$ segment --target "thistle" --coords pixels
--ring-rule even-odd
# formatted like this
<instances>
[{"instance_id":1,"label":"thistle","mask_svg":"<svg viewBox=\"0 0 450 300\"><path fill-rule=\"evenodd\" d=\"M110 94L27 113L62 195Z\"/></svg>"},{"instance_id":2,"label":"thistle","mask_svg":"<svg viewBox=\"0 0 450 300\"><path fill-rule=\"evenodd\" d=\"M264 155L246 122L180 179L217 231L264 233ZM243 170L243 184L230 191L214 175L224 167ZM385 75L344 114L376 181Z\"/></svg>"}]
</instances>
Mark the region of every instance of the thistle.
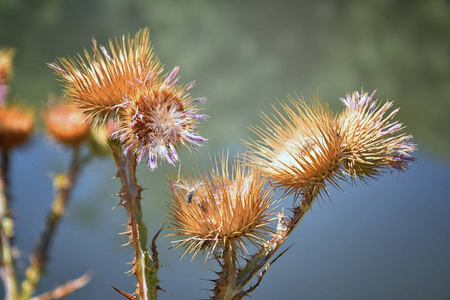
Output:
<instances>
[{"instance_id":1,"label":"thistle","mask_svg":"<svg viewBox=\"0 0 450 300\"><path fill-rule=\"evenodd\" d=\"M159 60L154 53L149 37L149 29L142 29L132 39L130 35L108 42L108 47L99 46L94 38L92 55L85 49L83 58L81 54L76 58L59 58L57 63L48 64L61 79L64 84L67 97L71 99L74 106L86 117L101 124L106 121L108 116L116 112L124 101L124 98L135 93L138 88L136 84L158 77L162 71Z\"/></svg>"},{"instance_id":2,"label":"thistle","mask_svg":"<svg viewBox=\"0 0 450 300\"><path fill-rule=\"evenodd\" d=\"M339 116L339 125L341 134L343 138L341 147L342 165L346 173L352 178L358 178L364 180L365 177L373 177L382 173L383 169L395 169L399 171L405 170L413 159L410 154L415 150L415 146L412 142L412 136L400 132L405 128L397 121L392 121L399 110L398 108L388 112L394 103L388 101L383 104L373 99L375 91L370 95L361 90L361 93L354 92L341 99L346 108Z\"/></svg>"},{"instance_id":3,"label":"thistle","mask_svg":"<svg viewBox=\"0 0 450 300\"><path fill-rule=\"evenodd\" d=\"M330 183L335 186L339 186L338 181L343 175L339 166L341 158L341 139L336 118L327 107L320 102L320 97L315 97L310 108L304 100L289 98L289 103L281 103L282 111L274 108L275 112L271 118L267 114L262 115L264 127L255 126L250 128L260 139L244 143L254 151L253 162L260 167L263 172L275 186L284 190L286 194L293 194L297 198L303 194L317 195L323 191L326 192L326 182Z\"/></svg>"},{"instance_id":4,"label":"thistle","mask_svg":"<svg viewBox=\"0 0 450 300\"><path fill-rule=\"evenodd\" d=\"M24 280L19 288L12 243L14 236L14 223L13 214L10 208L9 183L10 154L14 148L21 146L29 140L34 130L34 119L33 112L16 106L3 105L8 91L8 84L11 77L11 67L13 50L0 50L0 150L1 154L0 167L0 259L0 276L4 284L5 299L30 299L43 273L48 253L48 249L57 224L64 213L70 192L73 186L75 178L79 168L79 135L75 138L68 132L85 131L84 127L89 125L82 125L80 121L74 125L66 110L59 106L46 114L46 120L53 137L64 143L74 143L74 155L69 174L60 174L54 178L56 193L51 213L47 219L46 227L32 256L30 265L25 272ZM89 280L89 276L85 275L77 279L58 287L48 294L54 297L63 297L75 291L85 285Z\"/></svg>"},{"instance_id":5,"label":"thistle","mask_svg":"<svg viewBox=\"0 0 450 300\"><path fill-rule=\"evenodd\" d=\"M32 111L23 109L18 107L10 106L8 107L0 107L0 148L4 151L8 151L23 144L28 141L33 132L34 128L34 117Z\"/></svg>"},{"instance_id":6,"label":"thistle","mask_svg":"<svg viewBox=\"0 0 450 300\"><path fill-rule=\"evenodd\" d=\"M46 269L50 247L55 235L56 229L61 221L66 211L71 198L72 191L82 168L93 157L89 155L82 157L81 147L82 143L86 141L90 133L90 122L84 122L80 115L71 107L66 103L55 97L50 97L49 106L42 116L49 136L57 142L69 148L72 153L71 161L67 173L61 173L56 175L53 180L54 192L55 196L50 211L47 216L46 220L45 227L41 234L30 258L30 265L25 271L25 277L21 285L22 288L19 297L20 300L25 300L30 299L35 292L38 284ZM86 285L90 280L90 276L86 274L76 279L56 288L51 292L38 296L45 298L45 296L59 294L62 296L68 295Z\"/></svg>"},{"instance_id":7,"label":"thistle","mask_svg":"<svg viewBox=\"0 0 450 300\"><path fill-rule=\"evenodd\" d=\"M178 84L179 67L175 67L171 72L163 75L163 69L150 43L148 29L142 29L132 38L128 36L114 42L109 41L108 47L99 46L93 39L93 54L84 51L84 58L80 55L76 58L61 58L50 66L62 80L65 85L66 92L74 107L88 120L92 121L95 127L100 127L114 120L117 125L117 130L109 136L108 145L118 169L117 175L123 184L119 194L121 200L120 204L126 209L129 220L125 234L129 236L128 244L132 245L135 255L130 272L136 276L138 283L134 294L117 291L130 299L134 299L138 294L141 299L156 299L159 281L157 275L159 265L155 245L151 249L151 253L147 248L147 228L143 222L141 206L141 195L142 188L138 185L136 177L136 166L146 160L149 170L157 169L158 161L164 160L174 165L178 160L177 149L184 145L196 149L207 140L197 135L197 120L206 119L205 115L199 113L194 103L203 101L205 98L191 99L188 92L194 86L194 82L184 85Z\"/></svg>"},{"instance_id":8,"label":"thistle","mask_svg":"<svg viewBox=\"0 0 450 300\"><path fill-rule=\"evenodd\" d=\"M4 185L2 189L8 197L9 173L10 155L13 149L26 143L30 138L34 130L34 119L33 112L30 110L23 109L17 106L0 106L0 150L1 154L0 171L0 177L2 178Z\"/></svg>"},{"instance_id":9,"label":"thistle","mask_svg":"<svg viewBox=\"0 0 450 300\"><path fill-rule=\"evenodd\" d=\"M113 135L121 140L125 147L125 156L129 153L137 154L138 164L147 158L147 166L151 171L157 168L158 160L165 160L174 166L178 159L177 149L181 146L189 146L196 150L207 140L195 133L197 120L204 120L207 116L198 113L198 109L192 105L199 99L190 99L188 92L193 86L194 82L187 85L177 85L179 68L177 67L163 78L155 78L147 83L142 83L143 87L139 92L127 99L122 105L124 110L120 127Z\"/></svg>"},{"instance_id":10,"label":"thistle","mask_svg":"<svg viewBox=\"0 0 450 300\"><path fill-rule=\"evenodd\" d=\"M220 252L232 249L246 254L246 245L251 244L258 246L267 240L272 231L268 225L273 218L274 202L274 195L271 190L265 188L266 182L257 168L247 167L236 157L230 164L228 156L222 156L215 162L210 171L199 172L196 176L185 179L181 178L171 186L173 194L169 210L170 227L175 232L169 235L182 237L182 239L175 242L178 246L185 246L185 253L193 253L194 258L199 252L206 252L217 257L221 256Z\"/></svg>"},{"instance_id":11,"label":"thistle","mask_svg":"<svg viewBox=\"0 0 450 300\"><path fill-rule=\"evenodd\" d=\"M263 115L264 128L252 127L253 131L259 136L260 140L245 142L255 153L253 160L276 187L288 194L294 193L294 199L300 198L300 202L294 202L292 209L292 216L286 216L282 211L278 216L277 233L258 253L254 254L236 274L235 287L229 299L240 299L256 288L271 265L283 252L270 262L270 260L307 213L319 194L326 189L327 182L339 188L339 180L354 180L358 178L362 180L381 174L385 170L390 169L405 170L413 159L410 154L416 149L411 136L400 132L404 127L393 119L399 109L388 112L392 105L392 101L380 104L370 96L362 91L353 93L342 100L346 107L338 117L333 116L317 99L310 108L301 100L297 101L291 100L291 107L282 103L285 115L277 110L272 118ZM244 289L254 276L258 278L257 283L245 290Z\"/></svg>"},{"instance_id":12,"label":"thistle","mask_svg":"<svg viewBox=\"0 0 450 300\"><path fill-rule=\"evenodd\" d=\"M80 114L67 104L58 99L54 98L49 102L49 107L43 115L43 119L45 123L48 135L57 142L70 147L77 147L88 138L90 131L90 121L84 121Z\"/></svg>"},{"instance_id":13,"label":"thistle","mask_svg":"<svg viewBox=\"0 0 450 300\"><path fill-rule=\"evenodd\" d=\"M34 130L34 119L32 111L22 109L18 107L10 106L0 106L0 207L0 276L4 284L5 290L5 299L15 299L18 294L17 278L12 243L14 236L14 221L13 214L10 208L10 194L9 190L10 186L9 180L10 170L10 155L13 149L22 145L28 141Z\"/></svg>"},{"instance_id":14,"label":"thistle","mask_svg":"<svg viewBox=\"0 0 450 300\"><path fill-rule=\"evenodd\" d=\"M103 124L111 117L117 119L119 128L113 135L121 140L125 147L124 154L138 155L138 164L147 159L147 167L151 170L157 168L158 160L165 160L171 164L175 164L178 160L178 155L176 149L182 146L190 146L195 150L207 140L197 134L197 121L206 119L205 114L200 114L194 104L206 100L203 98L191 99L188 92L194 86L195 82L184 85L178 84L179 79L178 75L179 67L175 67L171 72L163 75L163 69L150 43L148 29L143 29L136 34L134 38L128 37L115 42L109 41L108 48L102 46L98 47L95 39L92 56L85 50L84 59L79 55L78 59L68 58L60 58L58 62L49 65L61 78L66 87L66 92L74 107L89 120L92 120L97 127Z\"/></svg>"}]
</instances>

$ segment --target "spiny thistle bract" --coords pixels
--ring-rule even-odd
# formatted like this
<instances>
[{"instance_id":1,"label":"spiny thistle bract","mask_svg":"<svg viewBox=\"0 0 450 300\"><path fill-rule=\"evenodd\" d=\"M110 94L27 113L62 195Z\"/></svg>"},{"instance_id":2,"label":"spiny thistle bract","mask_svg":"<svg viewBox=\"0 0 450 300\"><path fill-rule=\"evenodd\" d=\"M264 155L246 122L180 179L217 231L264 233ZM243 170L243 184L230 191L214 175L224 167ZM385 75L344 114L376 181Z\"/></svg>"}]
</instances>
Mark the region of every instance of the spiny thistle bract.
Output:
<instances>
[{"instance_id":1,"label":"spiny thistle bract","mask_svg":"<svg viewBox=\"0 0 450 300\"><path fill-rule=\"evenodd\" d=\"M32 111L23 109L18 107L11 106L9 107L0 107L0 147L4 150L10 150L23 144L29 139L33 132L34 128L34 117Z\"/></svg>"},{"instance_id":2,"label":"spiny thistle bract","mask_svg":"<svg viewBox=\"0 0 450 300\"><path fill-rule=\"evenodd\" d=\"M310 108L305 101L300 99L289 98L289 103L281 103L284 113L274 107L275 112L270 118L267 114L262 115L264 127L255 126L250 128L260 139L244 143L254 151L253 162L260 167L263 172L275 186L284 189L287 195L294 194L295 198L305 193L316 195L326 190L326 181L338 187L338 181L343 175L339 167L340 159L340 147L341 139L338 133L337 119L327 107L323 105L318 97L312 100L312 104Z\"/></svg>"},{"instance_id":3,"label":"spiny thistle bract","mask_svg":"<svg viewBox=\"0 0 450 300\"><path fill-rule=\"evenodd\" d=\"M52 139L61 144L67 146L77 147L89 137L90 131L90 122L88 121L84 122L82 116L70 106L69 107L68 103L56 98L51 98L49 104L49 108L44 112L43 117L46 127L47 133Z\"/></svg>"},{"instance_id":4,"label":"spiny thistle bract","mask_svg":"<svg viewBox=\"0 0 450 300\"><path fill-rule=\"evenodd\" d=\"M386 168L393 168L399 170L405 169L413 159L409 154L415 150L415 145L411 142L412 136L399 133L403 128L397 121L391 122L399 109L396 109L386 116L387 111L391 108L393 102L387 102L382 105L373 99L374 92L370 96L362 91L361 93L355 92L342 100L346 108L338 117L334 116L317 98L309 108L303 100L290 99L291 107L285 103L281 104L286 115L276 109L273 118L263 115L264 128L258 127L251 128L261 140L243 142L255 152L254 163L260 166L264 173L275 186L285 190L287 194L294 193L296 198L302 195L314 196L326 190L326 182L331 183L334 187L339 187L338 179L342 180L359 178L363 180L367 177L373 177Z\"/></svg>"},{"instance_id":5,"label":"spiny thistle bract","mask_svg":"<svg viewBox=\"0 0 450 300\"><path fill-rule=\"evenodd\" d=\"M356 91L341 100L346 107L339 117L340 131L343 137L342 144L342 164L345 171L353 178L373 177L382 172L383 168L392 168L402 171L415 159L411 157L411 153L415 150L415 146L412 142L412 136L400 132L404 127L399 123L393 120L399 109L398 108L388 113L393 103L388 101L382 104L373 99L375 91L370 95L362 90L360 94Z\"/></svg>"},{"instance_id":6,"label":"spiny thistle bract","mask_svg":"<svg viewBox=\"0 0 450 300\"><path fill-rule=\"evenodd\" d=\"M246 245L250 243L257 246L267 240L269 235L272 231L268 224L273 218L273 211L275 207L274 195L271 189L265 188L266 182L256 168L247 167L236 158L229 164L228 156L223 156L215 160L210 172L204 171L186 179L179 178L177 182L171 184L173 194L172 201L169 206L169 217L171 228L175 232L169 236L179 236L184 238L175 242L179 246L185 246L184 254L193 253L193 258L200 252L206 252L210 255L226 248L236 248L242 251L246 251Z\"/></svg>"},{"instance_id":7,"label":"spiny thistle bract","mask_svg":"<svg viewBox=\"0 0 450 300\"><path fill-rule=\"evenodd\" d=\"M48 64L61 79L65 86L67 96L80 111L87 117L103 123L114 110L116 106L124 102L124 97L134 94L136 88L136 83L152 79L160 75L162 68L150 42L149 31L147 28L137 32L134 38L122 36L121 40L108 40L108 47L98 46L96 40L93 39L93 54L84 49L84 58L80 54L75 58L59 58L57 63Z\"/></svg>"},{"instance_id":8,"label":"spiny thistle bract","mask_svg":"<svg viewBox=\"0 0 450 300\"><path fill-rule=\"evenodd\" d=\"M195 150L207 140L197 134L197 121L205 119L205 115L198 113L199 109L193 104L206 100L202 98L192 99L188 92L194 86L195 82L184 85L178 84L178 78L179 67L175 67L171 72L163 75L163 69L150 43L148 29L143 29L137 33L133 39L130 36L114 43L110 40L108 49L100 45L101 53L97 50L97 43L94 39L94 46L92 55L85 51L85 60L79 55L77 59L59 59L59 63L49 64L62 79L66 87L67 96L72 100L73 104L86 118L94 121L95 125L100 125L106 122L111 116L118 120L118 129L113 136L121 141L125 148L125 154L131 153L137 155L139 163L147 159L147 167L152 170L156 168L159 160L165 160L171 164L175 164L178 160L177 148L184 146L190 146Z\"/></svg>"}]
</instances>

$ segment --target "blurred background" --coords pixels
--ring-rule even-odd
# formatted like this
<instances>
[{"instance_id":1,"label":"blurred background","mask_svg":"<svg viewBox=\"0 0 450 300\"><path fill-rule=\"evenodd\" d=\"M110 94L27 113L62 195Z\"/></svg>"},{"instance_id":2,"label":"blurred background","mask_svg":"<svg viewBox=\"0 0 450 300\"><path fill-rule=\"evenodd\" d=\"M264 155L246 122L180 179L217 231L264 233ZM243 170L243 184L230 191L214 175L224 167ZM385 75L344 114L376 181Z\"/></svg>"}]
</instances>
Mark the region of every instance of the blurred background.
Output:
<instances>
[{"instance_id":1,"label":"blurred background","mask_svg":"<svg viewBox=\"0 0 450 300\"><path fill-rule=\"evenodd\" d=\"M90 47L92 36L105 45L108 38L136 32L143 27L150 27L153 44L167 71L179 64L183 83L198 80L192 92L194 97L207 97L208 102L202 106L209 117L199 130L210 141L197 153L182 152L182 169L189 170L208 158L209 154L228 149L233 153L244 148L239 140L252 136L247 126L260 123L260 111L271 113L270 105L295 93L306 96L317 92L336 112L342 109L339 98L354 90L377 90L377 98L393 100L401 109L398 116L418 145L417 160L406 173L385 175L364 185L342 184L345 191L330 190L331 200L315 206L285 244L294 246L274 264L252 296L259 299L450 299L450 204L448 195L450 158L450 2L442 0L418 1L332 1L214 1L0 0L0 46L15 47L14 76L8 101L35 107L37 112L45 106L50 93L62 94L60 84L46 64L60 57L73 56ZM116 233L124 230L125 212L123 208L112 209L117 203L118 180L111 180L115 173L113 162L106 158L96 160L83 170L74 192L72 202L53 243L46 275L41 282L38 292L43 292L91 270L94 277L88 285L66 299L122 299L108 284L129 292L133 290L134 277L124 275L132 258L132 247L119 247L126 239ZM20 250L19 269L24 270L53 198L52 175L66 170L70 153L45 138L42 122L31 143L14 152L12 160L12 183L13 205L16 221L16 244ZM190 299L207 298L217 266L201 257L180 259L182 249L170 249L171 238L160 237L158 244L162 266L160 273L161 285L168 293L160 292L160 299ZM144 214L151 236L161 227L165 218L169 189L166 178L176 176L178 169L164 164L154 173L140 166L138 178L145 191L143 195Z\"/></svg>"}]
</instances>

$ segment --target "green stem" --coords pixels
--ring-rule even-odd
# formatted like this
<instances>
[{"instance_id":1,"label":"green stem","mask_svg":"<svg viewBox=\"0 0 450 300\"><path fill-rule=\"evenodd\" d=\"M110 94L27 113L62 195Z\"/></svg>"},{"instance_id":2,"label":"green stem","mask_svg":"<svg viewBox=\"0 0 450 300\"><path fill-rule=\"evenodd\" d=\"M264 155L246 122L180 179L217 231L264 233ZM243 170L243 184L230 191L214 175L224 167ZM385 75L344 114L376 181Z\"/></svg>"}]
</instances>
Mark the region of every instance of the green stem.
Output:
<instances>
[{"instance_id":1,"label":"green stem","mask_svg":"<svg viewBox=\"0 0 450 300\"><path fill-rule=\"evenodd\" d=\"M234 299L236 280L236 262L237 258L235 245L233 241L231 241L224 245L222 256L222 270L219 274L219 278L215 281L214 296L211 298L214 300L229 300Z\"/></svg>"},{"instance_id":2,"label":"green stem","mask_svg":"<svg viewBox=\"0 0 450 300\"><path fill-rule=\"evenodd\" d=\"M13 253L11 245L11 240L13 236L13 224L14 224L8 201L9 152L8 150L3 149L1 156L0 183L0 238L1 248L0 275L4 284L5 292L5 300L13 300L17 299L18 293L18 287Z\"/></svg>"},{"instance_id":3,"label":"green stem","mask_svg":"<svg viewBox=\"0 0 450 300\"><path fill-rule=\"evenodd\" d=\"M0 273L4 284L5 292L5 300L13 300L17 299L18 294L18 290L16 272L14 264L14 259L12 254L12 250L11 246L9 242L9 238L2 232L1 237L1 257L2 261L1 262Z\"/></svg>"},{"instance_id":4,"label":"green stem","mask_svg":"<svg viewBox=\"0 0 450 300\"><path fill-rule=\"evenodd\" d=\"M129 235L129 243L133 247L135 256L132 263L133 267L132 272L136 277L138 282L135 294L139 295L140 299L144 300L151 299L157 299L157 290L159 289L158 282L157 273L159 266L156 255L152 257L147 247L147 229L143 220L141 205L141 194L142 188L138 185L136 177L136 168L137 166L135 154L128 154L124 156L120 145L111 145L112 154L118 168L118 177L120 178L122 185L119 195L121 199L120 204L126 209L129 220L126 234Z\"/></svg>"},{"instance_id":5,"label":"green stem","mask_svg":"<svg viewBox=\"0 0 450 300\"><path fill-rule=\"evenodd\" d=\"M50 213L47 216L45 228L40 237L32 256L30 265L25 272L25 278L22 284L22 292L19 299L22 300L29 300L34 293L38 283L45 270L45 266L47 261L49 248L54 237L57 226L64 215L69 201L71 192L75 183L77 175L79 174L80 166L80 151L79 147L74 147L68 174L58 174L54 179L55 196Z\"/></svg>"}]
</instances>

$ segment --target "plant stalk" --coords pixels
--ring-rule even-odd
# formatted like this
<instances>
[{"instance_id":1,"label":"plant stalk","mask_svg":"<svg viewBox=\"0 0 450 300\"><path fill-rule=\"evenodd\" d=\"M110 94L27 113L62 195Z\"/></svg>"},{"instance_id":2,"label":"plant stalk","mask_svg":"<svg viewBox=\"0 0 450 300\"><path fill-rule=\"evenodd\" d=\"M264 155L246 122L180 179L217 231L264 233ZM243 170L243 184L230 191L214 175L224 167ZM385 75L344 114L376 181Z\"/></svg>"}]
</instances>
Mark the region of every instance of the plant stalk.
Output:
<instances>
[{"instance_id":1,"label":"plant stalk","mask_svg":"<svg viewBox=\"0 0 450 300\"><path fill-rule=\"evenodd\" d=\"M216 285L214 289L214 296L211 298L214 300L229 300L233 299L234 295L235 288L236 282L236 262L237 258L235 245L233 241L229 241L228 243L224 245L222 255L222 269L219 273L219 278L215 281Z\"/></svg>"},{"instance_id":2,"label":"plant stalk","mask_svg":"<svg viewBox=\"0 0 450 300\"><path fill-rule=\"evenodd\" d=\"M1 261L0 262L0 275L4 284L5 294L5 300L13 300L17 299L18 293L18 289L16 272L11 240L13 237L13 227L14 223L8 201L9 195L9 164L10 158L8 150L3 149L1 153L0 178L0 241L1 245L0 250Z\"/></svg>"},{"instance_id":3,"label":"plant stalk","mask_svg":"<svg viewBox=\"0 0 450 300\"><path fill-rule=\"evenodd\" d=\"M143 220L141 205L141 194L142 188L138 185L136 177L136 170L137 164L136 159L136 155L132 154L123 155L122 148L120 145L111 145L112 154L115 160L118 170L117 176L121 179L122 186L118 195L121 199L120 204L126 209L129 220L127 229L125 233L129 236L129 240L128 244L131 244L134 250L134 259L132 262L133 268L131 271L136 277L138 284L135 293L139 296L141 300L153 299L157 299L157 290L159 289L158 282L157 273L159 266L157 258L151 255L147 247L147 229Z\"/></svg>"},{"instance_id":4,"label":"plant stalk","mask_svg":"<svg viewBox=\"0 0 450 300\"><path fill-rule=\"evenodd\" d=\"M248 260L244 268L240 269L237 275L236 284L234 288L234 296L233 300L241 299L245 296L257 286L261 280L264 273L260 273L262 268L267 265L274 255L301 221L312 206L318 194L316 190L313 190L309 192L305 192L299 205L293 208L293 215L285 222L282 217L279 219L279 223L277 227L277 232L271 240L264 245L259 252L252 256L250 260ZM245 286L256 276L260 277L256 285L244 291Z\"/></svg>"},{"instance_id":5,"label":"plant stalk","mask_svg":"<svg viewBox=\"0 0 450 300\"><path fill-rule=\"evenodd\" d=\"M80 147L74 147L68 173L66 174L58 174L54 179L55 197L53 201L51 210L47 217L45 228L40 237L32 255L30 265L25 272L25 278L22 284L22 290L19 299L22 300L29 300L34 293L38 283L45 270L45 266L48 258L48 251L54 237L56 229L65 213L70 197L73 188L80 170Z\"/></svg>"},{"instance_id":6,"label":"plant stalk","mask_svg":"<svg viewBox=\"0 0 450 300\"><path fill-rule=\"evenodd\" d=\"M10 168L10 151L7 149L2 149L1 152L0 175L3 185L3 192L5 195L7 200L9 197L9 186L10 180L9 176Z\"/></svg>"}]
</instances>

